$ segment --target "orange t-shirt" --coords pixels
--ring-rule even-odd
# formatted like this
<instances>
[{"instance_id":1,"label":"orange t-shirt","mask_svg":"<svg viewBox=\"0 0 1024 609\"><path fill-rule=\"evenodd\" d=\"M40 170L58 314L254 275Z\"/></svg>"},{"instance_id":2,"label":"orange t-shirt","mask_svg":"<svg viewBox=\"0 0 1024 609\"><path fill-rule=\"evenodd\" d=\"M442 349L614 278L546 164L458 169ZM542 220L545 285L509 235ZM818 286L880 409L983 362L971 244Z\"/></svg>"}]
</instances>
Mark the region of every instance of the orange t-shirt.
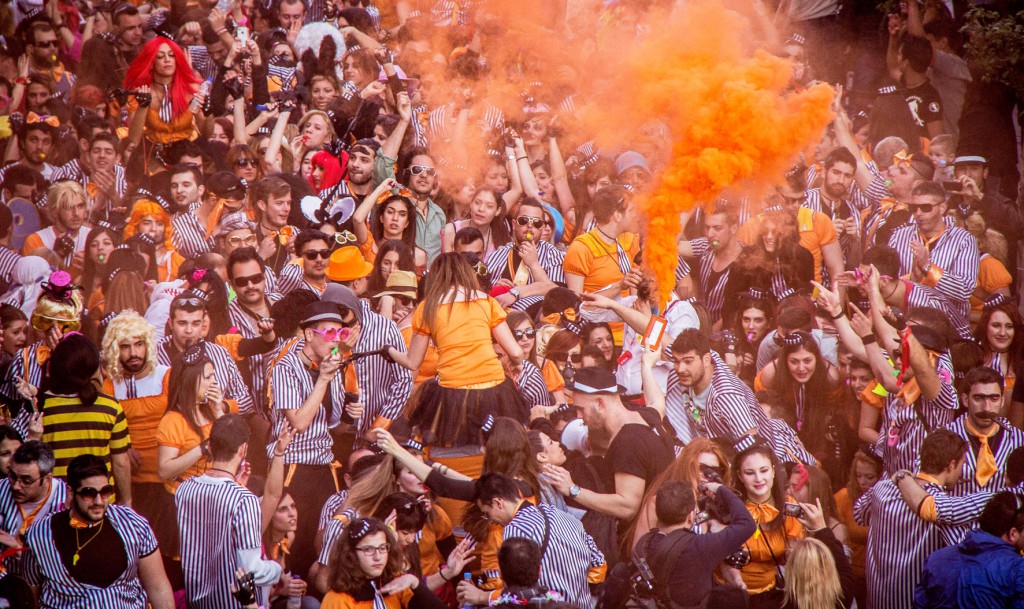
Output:
<instances>
[{"instance_id":1,"label":"orange t-shirt","mask_svg":"<svg viewBox=\"0 0 1024 609\"><path fill-rule=\"evenodd\" d=\"M777 568L776 561L781 565L785 566L786 547L789 539L802 539L805 535L804 528L796 518L785 516L782 530L770 531L755 530L754 534L745 544L750 551L751 557L750 563L741 569L741 574L750 594L766 591L774 587ZM746 505L757 523L758 515L752 503L748 500ZM787 497L786 502L793 502L792 497Z\"/></svg>"},{"instance_id":2,"label":"orange t-shirt","mask_svg":"<svg viewBox=\"0 0 1024 609\"><path fill-rule=\"evenodd\" d=\"M479 292L475 299L467 302L464 298L458 301L439 305L434 326L430 328L424 324L423 317L424 304L418 305L414 313L412 331L432 337L438 352L437 373L440 386L451 388L457 388L485 384L497 384L505 380L505 373L492 344L491 331L506 320L506 313L494 299Z\"/></svg>"},{"instance_id":3,"label":"orange t-shirt","mask_svg":"<svg viewBox=\"0 0 1024 609\"><path fill-rule=\"evenodd\" d=\"M563 375L558 369L557 365L551 360L546 360L541 371L543 377L546 385L549 392L562 391L565 387L565 383Z\"/></svg>"},{"instance_id":4,"label":"orange t-shirt","mask_svg":"<svg viewBox=\"0 0 1024 609\"><path fill-rule=\"evenodd\" d=\"M996 290L1002 288L1009 288L1012 283L1012 278L1003 264L997 259L988 254L982 254L979 265L976 290L970 299L972 311L981 312L983 308L985 298Z\"/></svg>"},{"instance_id":5,"label":"orange t-shirt","mask_svg":"<svg viewBox=\"0 0 1024 609\"><path fill-rule=\"evenodd\" d=\"M815 281L820 283L822 279L822 265L823 261L822 248L837 241L837 236L833 222L827 215L802 206L798 211L797 217L800 245L812 254L814 262ZM759 214L751 218L741 226L736 237L743 243L749 245L757 241L763 216Z\"/></svg>"},{"instance_id":6,"label":"orange t-shirt","mask_svg":"<svg viewBox=\"0 0 1024 609\"><path fill-rule=\"evenodd\" d=\"M854 501L850 498L848 488L843 488L834 495L837 508L839 520L847 527L849 539L847 543L852 551L851 565L854 576L861 578L865 577L866 553L866 547L868 535L868 528L857 523L853 514Z\"/></svg>"},{"instance_id":7,"label":"orange t-shirt","mask_svg":"<svg viewBox=\"0 0 1024 609\"><path fill-rule=\"evenodd\" d=\"M201 444L204 439L208 438L212 425L212 421L201 427L202 437L198 436L189 426L184 417L176 411L168 411L159 422L156 438L158 446L168 446L178 448L180 455L188 452ZM179 484L189 478L205 473L209 467L209 460L205 457L201 457L198 461L182 473L172 480L164 480L164 484L167 491L174 494ZM228 402L230 413L237 413L237 405L232 402Z\"/></svg>"},{"instance_id":8,"label":"orange t-shirt","mask_svg":"<svg viewBox=\"0 0 1024 609\"><path fill-rule=\"evenodd\" d=\"M429 343L423 360L414 379L414 385L418 385L435 377L437 372L438 356L436 347L432 343ZM412 325L399 329L408 350L411 345L413 334L413 330Z\"/></svg>"},{"instance_id":9,"label":"orange t-shirt","mask_svg":"<svg viewBox=\"0 0 1024 609\"><path fill-rule=\"evenodd\" d=\"M421 531L422 535L419 541L419 545L422 575L427 576L438 572L445 559L441 554L437 546L438 541L450 537L454 534L452 522L445 511L435 503L425 525Z\"/></svg>"},{"instance_id":10,"label":"orange t-shirt","mask_svg":"<svg viewBox=\"0 0 1024 609\"><path fill-rule=\"evenodd\" d=\"M576 238L569 247L565 255L563 267L565 272L583 276L584 282L583 291L588 292L596 292L623 279L624 275L618 264L618 249L615 244L610 244L595 229ZM632 262L639 251L640 244L637 236L629 232L620 234L617 238L618 245L626 252L628 259Z\"/></svg>"}]
</instances>

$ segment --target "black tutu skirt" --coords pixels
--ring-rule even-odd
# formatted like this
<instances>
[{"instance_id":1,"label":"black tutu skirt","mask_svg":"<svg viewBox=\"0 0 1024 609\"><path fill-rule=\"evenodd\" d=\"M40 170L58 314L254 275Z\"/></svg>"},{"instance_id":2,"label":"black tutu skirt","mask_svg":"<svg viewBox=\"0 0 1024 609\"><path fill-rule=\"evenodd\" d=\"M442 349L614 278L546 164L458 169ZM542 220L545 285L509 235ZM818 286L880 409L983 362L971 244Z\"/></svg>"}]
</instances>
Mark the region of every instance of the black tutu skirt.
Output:
<instances>
[{"instance_id":1,"label":"black tutu skirt","mask_svg":"<svg viewBox=\"0 0 1024 609\"><path fill-rule=\"evenodd\" d=\"M519 390L511 379L506 378L503 382L493 387L481 389L444 388L435 379L424 384L418 402L410 412L409 419L427 445L449 447L470 445L479 446L484 443L483 427L488 424L488 418L507 417L515 419L525 425L528 421L529 411Z\"/></svg>"}]
</instances>

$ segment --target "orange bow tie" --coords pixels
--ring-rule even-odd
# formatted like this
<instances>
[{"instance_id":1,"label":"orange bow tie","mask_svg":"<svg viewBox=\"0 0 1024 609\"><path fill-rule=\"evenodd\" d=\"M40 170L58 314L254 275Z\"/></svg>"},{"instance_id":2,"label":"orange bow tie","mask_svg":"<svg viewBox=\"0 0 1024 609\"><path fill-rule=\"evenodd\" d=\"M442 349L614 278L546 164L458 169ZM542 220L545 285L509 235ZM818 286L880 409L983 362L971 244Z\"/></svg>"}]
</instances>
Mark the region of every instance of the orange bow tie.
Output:
<instances>
[{"instance_id":1,"label":"orange bow tie","mask_svg":"<svg viewBox=\"0 0 1024 609\"><path fill-rule=\"evenodd\" d=\"M31 124L44 123L56 128L61 126L58 117L51 115L39 115L34 112L29 112L26 118L26 124Z\"/></svg>"},{"instance_id":2,"label":"orange bow tie","mask_svg":"<svg viewBox=\"0 0 1024 609\"><path fill-rule=\"evenodd\" d=\"M395 188L385 191L380 195L379 195L375 203L377 205L383 204L388 198L395 196L401 196L413 201L416 198L413 192L406 188Z\"/></svg>"},{"instance_id":3,"label":"orange bow tie","mask_svg":"<svg viewBox=\"0 0 1024 609\"><path fill-rule=\"evenodd\" d=\"M904 149L894 155L893 160L893 165L907 169L911 168L911 162L913 158L913 154L910 154Z\"/></svg>"}]
</instances>

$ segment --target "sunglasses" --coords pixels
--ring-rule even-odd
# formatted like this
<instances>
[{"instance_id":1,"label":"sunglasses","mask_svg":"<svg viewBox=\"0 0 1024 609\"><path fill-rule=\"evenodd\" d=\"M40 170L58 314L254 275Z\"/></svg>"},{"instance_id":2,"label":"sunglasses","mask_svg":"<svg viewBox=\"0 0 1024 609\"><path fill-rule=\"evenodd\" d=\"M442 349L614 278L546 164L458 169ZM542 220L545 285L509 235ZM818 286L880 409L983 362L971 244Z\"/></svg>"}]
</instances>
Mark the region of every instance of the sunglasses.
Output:
<instances>
[{"instance_id":1,"label":"sunglasses","mask_svg":"<svg viewBox=\"0 0 1024 609\"><path fill-rule=\"evenodd\" d=\"M420 165L411 165L409 169L410 174L414 176L418 176L425 173L428 177L432 177L436 175L436 169L432 167Z\"/></svg>"},{"instance_id":2,"label":"sunglasses","mask_svg":"<svg viewBox=\"0 0 1024 609\"><path fill-rule=\"evenodd\" d=\"M238 167L255 167L258 163L257 159L244 158L240 158L236 160L235 165Z\"/></svg>"},{"instance_id":3,"label":"sunglasses","mask_svg":"<svg viewBox=\"0 0 1024 609\"><path fill-rule=\"evenodd\" d=\"M534 338L536 334L536 330L532 328L521 331L513 331L513 336L517 341L523 338Z\"/></svg>"},{"instance_id":4,"label":"sunglasses","mask_svg":"<svg viewBox=\"0 0 1024 609\"><path fill-rule=\"evenodd\" d=\"M325 260L329 259L331 253L331 249L323 249L319 250L308 250L302 253L302 255L306 260L310 261L314 261L320 258Z\"/></svg>"},{"instance_id":5,"label":"sunglasses","mask_svg":"<svg viewBox=\"0 0 1024 609\"><path fill-rule=\"evenodd\" d=\"M308 328L313 332L318 335L324 340L328 342L344 341L349 337L350 331L348 327L343 327L339 328L329 328L325 330L320 330L313 328Z\"/></svg>"},{"instance_id":6,"label":"sunglasses","mask_svg":"<svg viewBox=\"0 0 1024 609\"><path fill-rule=\"evenodd\" d=\"M545 225L545 221L541 218L525 216L516 217L516 221L519 226L526 226L532 223L533 228L540 229Z\"/></svg>"},{"instance_id":7,"label":"sunglasses","mask_svg":"<svg viewBox=\"0 0 1024 609\"><path fill-rule=\"evenodd\" d=\"M255 234L244 236L232 236L227 239L228 244L232 247L251 246L255 245L257 241Z\"/></svg>"},{"instance_id":8,"label":"sunglasses","mask_svg":"<svg viewBox=\"0 0 1024 609\"><path fill-rule=\"evenodd\" d=\"M39 47L46 48L56 47L58 44L57 40L50 40L48 41L37 41L33 43L33 46Z\"/></svg>"},{"instance_id":9,"label":"sunglasses","mask_svg":"<svg viewBox=\"0 0 1024 609\"><path fill-rule=\"evenodd\" d=\"M78 331L81 327L80 321L76 320L71 320L59 319L45 316L37 313L32 316L31 324L34 329L39 332L47 332L53 326L57 326L61 333L65 333L73 331Z\"/></svg>"},{"instance_id":10,"label":"sunglasses","mask_svg":"<svg viewBox=\"0 0 1024 609\"><path fill-rule=\"evenodd\" d=\"M184 306L200 308L205 308L206 304L205 301L195 297L188 297L186 298L181 298L177 299L171 304L180 307Z\"/></svg>"},{"instance_id":11,"label":"sunglasses","mask_svg":"<svg viewBox=\"0 0 1024 609\"><path fill-rule=\"evenodd\" d=\"M920 211L920 212L925 213L930 213L934 208L936 204L911 204L913 203L907 205L908 209L913 213Z\"/></svg>"},{"instance_id":12,"label":"sunglasses","mask_svg":"<svg viewBox=\"0 0 1024 609\"><path fill-rule=\"evenodd\" d=\"M351 232L346 230L334 233L334 239L337 244L343 246L349 243L354 243L357 241L357 237Z\"/></svg>"},{"instance_id":13,"label":"sunglasses","mask_svg":"<svg viewBox=\"0 0 1024 609\"><path fill-rule=\"evenodd\" d=\"M99 489L88 487L84 487L75 491L75 494L89 500L93 500L99 495L105 500L115 493L115 489L113 485L107 485Z\"/></svg>"},{"instance_id":14,"label":"sunglasses","mask_svg":"<svg viewBox=\"0 0 1024 609\"><path fill-rule=\"evenodd\" d=\"M411 297L405 296L396 295L392 295L392 298L401 305L407 307L414 303L415 299Z\"/></svg>"},{"instance_id":15,"label":"sunglasses","mask_svg":"<svg viewBox=\"0 0 1024 609\"><path fill-rule=\"evenodd\" d=\"M262 273L241 277L237 277L232 280L232 283L238 288L245 288L250 285L258 285L263 283L265 279Z\"/></svg>"}]
</instances>

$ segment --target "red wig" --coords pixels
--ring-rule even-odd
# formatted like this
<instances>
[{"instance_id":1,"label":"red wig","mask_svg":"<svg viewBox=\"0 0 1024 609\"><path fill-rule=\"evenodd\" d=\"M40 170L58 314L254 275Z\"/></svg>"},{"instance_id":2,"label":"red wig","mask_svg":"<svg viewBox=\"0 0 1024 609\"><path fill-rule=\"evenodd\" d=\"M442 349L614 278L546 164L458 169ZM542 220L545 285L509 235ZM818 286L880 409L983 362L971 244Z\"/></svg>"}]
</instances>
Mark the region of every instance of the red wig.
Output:
<instances>
[{"instance_id":1,"label":"red wig","mask_svg":"<svg viewBox=\"0 0 1024 609\"><path fill-rule=\"evenodd\" d=\"M323 168L323 174L321 180L320 191L325 190L338 184L342 178L343 173L339 159L327 151L322 150L314 154L310 165ZM308 180L312 186L312 176L308 176Z\"/></svg>"},{"instance_id":2,"label":"red wig","mask_svg":"<svg viewBox=\"0 0 1024 609\"><path fill-rule=\"evenodd\" d=\"M185 53L176 43L166 37L156 37L144 45L135 60L128 67L124 82L124 87L130 89L153 85L153 65L160 46L166 44L174 55L176 67L172 82L169 88L169 92L174 113L177 116L188 111L189 104L198 84L202 81L192 69Z\"/></svg>"}]
</instances>

